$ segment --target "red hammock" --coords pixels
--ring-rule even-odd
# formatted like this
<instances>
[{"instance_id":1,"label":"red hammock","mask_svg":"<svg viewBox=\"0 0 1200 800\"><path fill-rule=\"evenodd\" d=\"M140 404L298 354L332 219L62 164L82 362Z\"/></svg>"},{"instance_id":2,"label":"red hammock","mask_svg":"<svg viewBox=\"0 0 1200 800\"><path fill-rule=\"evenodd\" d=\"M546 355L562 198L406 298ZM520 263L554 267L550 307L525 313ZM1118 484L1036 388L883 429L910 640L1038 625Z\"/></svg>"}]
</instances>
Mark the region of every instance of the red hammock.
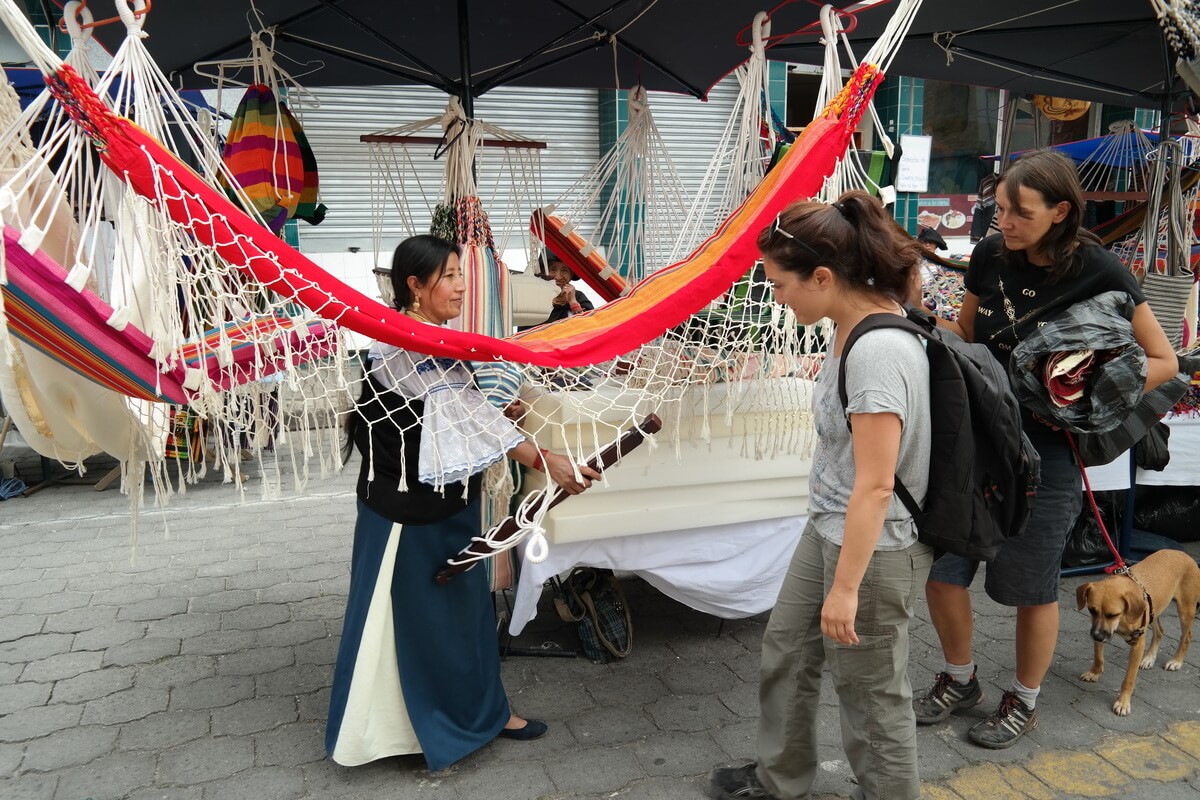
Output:
<instances>
[{"instance_id":1,"label":"red hammock","mask_svg":"<svg viewBox=\"0 0 1200 800\"><path fill-rule=\"evenodd\" d=\"M213 248L224 260L246 271L270 290L295 300L325 318L368 337L414 351L469 360L506 360L545 366L580 366L602 362L632 351L687 319L729 288L757 258L756 236L790 202L815 196L843 153L883 74L875 65L863 64L744 203L686 260L651 274L628 294L594 312L504 339L442 329L432 329L338 281L268 231L205 182L135 124L110 112L68 64L46 78L53 94L94 141L105 163L141 195L162 206L176 223L188 226L197 240Z\"/></svg>"}]
</instances>

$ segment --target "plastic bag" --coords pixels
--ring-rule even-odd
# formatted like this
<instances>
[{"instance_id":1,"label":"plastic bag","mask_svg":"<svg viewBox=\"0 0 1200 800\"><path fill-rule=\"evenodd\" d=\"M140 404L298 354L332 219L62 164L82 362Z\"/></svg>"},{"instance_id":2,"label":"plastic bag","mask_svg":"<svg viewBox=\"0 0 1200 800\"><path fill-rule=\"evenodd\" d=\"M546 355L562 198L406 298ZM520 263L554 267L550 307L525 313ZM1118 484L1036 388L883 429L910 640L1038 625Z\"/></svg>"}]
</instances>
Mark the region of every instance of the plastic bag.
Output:
<instances>
[{"instance_id":1,"label":"plastic bag","mask_svg":"<svg viewBox=\"0 0 1200 800\"><path fill-rule=\"evenodd\" d=\"M1134 513L1134 529L1169 537L1179 542L1188 542L1200 540L1200 489L1194 486L1137 486Z\"/></svg>"},{"instance_id":2,"label":"plastic bag","mask_svg":"<svg viewBox=\"0 0 1200 800\"><path fill-rule=\"evenodd\" d=\"M1142 399L1148 365L1145 354L1134 338L1131 322L1135 305L1127 293L1112 291L1073 305L1042 324L1015 348L1009 361L1009 375L1019 400L1030 411L1070 431L1102 433L1115 429L1126 419ZM1092 350L1095 354L1095 364L1088 374L1085 389L1081 398L1064 406L1053 402L1047 388L1044 370L1047 359L1055 355Z\"/></svg>"},{"instance_id":3,"label":"plastic bag","mask_svg":"<svg viewBox=\"0 0 1200 800\"><path fill-rule=\"evenodd\" d=\"M1073 526L1064 549L1061 563L1063 567L1075 567L1106 563L1114 558L1101 532L1091 505L1085 495L1082 509ZM1125 500L1125 490L1093 492L1109 535L1115 544L1124 518Z\"/></svg>"}]
</instances>

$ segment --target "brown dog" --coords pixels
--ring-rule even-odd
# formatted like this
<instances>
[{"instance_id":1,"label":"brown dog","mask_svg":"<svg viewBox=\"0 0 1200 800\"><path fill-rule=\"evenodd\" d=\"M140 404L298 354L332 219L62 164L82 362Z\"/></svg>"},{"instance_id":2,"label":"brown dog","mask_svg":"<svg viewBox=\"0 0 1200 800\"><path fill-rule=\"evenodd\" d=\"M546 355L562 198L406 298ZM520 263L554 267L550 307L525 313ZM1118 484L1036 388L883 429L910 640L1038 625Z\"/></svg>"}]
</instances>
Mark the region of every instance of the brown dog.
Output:
<instances>
[{"instance_id":1,"label":"brown dog","mask_svg":"<svg viewBox=\"0 0 1200 800\"><path fill-rule=\"evenodd\" d=\"M1149 556L1131 569L1132 577L1125 574L1114 575L1102 581L1082 584L1076 591L1078 609L1088 608L1091 616L1091 636L1094 641L1094 660L1091 668L1080 676L1082 680L1093 682L1098 680L1104 669L1103 649L1106 642L1115 634L1125 638L1131 647L1128 665L1118 698L1112 707L1115 714L1129 716L1138 667L1146 670L1152 667L1163 636L1163 628L1159 617L1173 599L1176 603L1182 629L1180 643L1176 653L1163 667L1170 671L1179 670L1190 644L1193 623L1200 600L1200 568L1191 557L1181 551L1161 550Z\"/></svg>"}]
</instances>

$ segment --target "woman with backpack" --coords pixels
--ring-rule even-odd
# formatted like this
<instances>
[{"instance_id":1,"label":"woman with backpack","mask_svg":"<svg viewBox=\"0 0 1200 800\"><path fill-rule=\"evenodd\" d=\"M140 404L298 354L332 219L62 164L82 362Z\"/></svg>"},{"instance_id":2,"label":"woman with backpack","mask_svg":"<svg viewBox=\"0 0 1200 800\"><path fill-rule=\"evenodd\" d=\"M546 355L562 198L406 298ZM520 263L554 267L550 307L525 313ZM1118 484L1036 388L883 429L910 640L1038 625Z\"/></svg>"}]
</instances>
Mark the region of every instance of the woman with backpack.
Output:
<instances>
[{"instance_id":1,"label":"woman with backpack","mask_svg":"<svg viewBox=\"0 0 1200 800\"><path fill-rule=\"evenodd\" d=\"M1132 332L1148 359L1147 392L1176 374L1176 356L1132 274L1088 232L1080 228L1085 207L1076 170L1069 158L1050 150L1032 152L1011 165L998 179L995 200L1000 233L985 238L975 247L965 279L966 292L957 322L938 321L967 340L984 344L1005 367L1014 348L1045 320L1076 303L1111 290L1127 292L1136 304ZM997 749L1009 747L1037 724L1036 703L1040 685L1051 663L1059 629L1058 587L1062 552L1081 505L1081 476L1064 432L1024 410L1023 428L1041 457L1041 476L1025 532L1008 540L986 570L985 591L997 603L1016 608L1016 671L994 714L970 728L968 738L977 745ZM941 723L953 712L974 707L985 699L975 673L972 604L968 590L980 562L946 554L933 567L926 590L931 617L943 649L945 664L931 688L913 702L918 724Z\"/></svg>"},{"instance_id":2,"label":"woman with backpack","mask_svg":"<svg viewBox=\"0 0 1200 800\"><path fill-rule=\"evenodd\" d=\"M845 359L847 401L844 407L838 389L839 360L851 331L870 314L905 314L901 305L922 256L917 243L900 233L877 200L860 191L851 191L831 205L808 201L793 204L759 235L758 244L776 301L789 305L802 325L832 318L837 330L816 384L813 410L818 438L810 480L810 514L764 634L760 680L760 722L756 762L740 767L715 769L709 777L713 796L719 798L807 798L818 769L817 719L822 669L828 665L838 695L845 753L858 782L855 797L909 800L920 796L911 686L908 679L909 624L918 594L933 560L931 548L918 542L913 518L892 492L898 476L921 503L928 485L930 438L929 364L920 338L905 330L885 329L863 333Z\"/></svg>"}]
</instances>

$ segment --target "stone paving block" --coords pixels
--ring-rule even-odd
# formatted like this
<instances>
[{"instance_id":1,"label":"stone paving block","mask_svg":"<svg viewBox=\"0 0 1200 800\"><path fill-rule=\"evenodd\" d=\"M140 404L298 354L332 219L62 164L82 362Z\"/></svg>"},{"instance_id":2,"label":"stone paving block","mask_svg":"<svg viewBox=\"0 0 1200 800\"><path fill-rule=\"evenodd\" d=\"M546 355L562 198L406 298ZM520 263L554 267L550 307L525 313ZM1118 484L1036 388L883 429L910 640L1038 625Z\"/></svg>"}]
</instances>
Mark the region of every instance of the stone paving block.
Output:
<instances>
[{"instance_id":1,"label":"stone paving block","mask_svg":"<svg viewBox=\"0 0 1200 800\"><path fill-rule=\"evenodd\" d=\"M69 634L53 633L45 633L37 635L31 635L13 641L0 644L0 662L9 663L23 663L37 660L70 651L73 636Z\"/></svg>"},{"instance_id":2,"label":"stone paving block","mask_svg":"<svg viewBox=\"0 0 1200 800\"><path fill-rule=\"evenodd\" d=\"M1148 736L1105 740L1095 748L1095 752L1123 772L1136 780L1174 781L1188 778L1197 767L1196 760L1188 754L1164 742L1160 736Z\"/></svg>"},{"instance_id":3,"label":"stone paving block","mask_svg":"<svg viewBox=\"0 0 1200 800\"><path fill-rule=\"evenodd\" d=\"M261 768L243 772L226 779L210 782L203 787L205 800L290 800L307 796L303 775L296 770L281 768Z\"/></svg>"},{"instance_id":4,"label":"stone paving block","mask_svg":"<svg viewBox=\"0 0 1200 800\"><path fill-rule=\"evenodd\" d=\"M254 605L256 601L256 591L245 589L237 589L212 593L192 600L189 608L190 612L226 612Z\"/></svg>"},{"instance_id":5,"label":"stone paving block","mask_svg":"<svg viewBox=\"0 0 1200 800\"><path fill-rule=\"evenodd\" d=\"M40 569L73 565L82 562L85 556L81 553L71 552L57 552L24 558L20 569L27 570Z\"/></svg>"},{"instance_id":6,"label":"stone paving block","mask_svg":"<svg viewBox=\"0 0 1200 800\"><path fill-rule=\"evenodd\" d=\"M725 725L710 732L712 739L728 756L730 763L743 763L754 758L757 739L758 719L753 720L745 720Z\"/></svg>"},{"instance_id":7,"label":"stone paving block","mask_svg":"<svg viewBox=\"0 0 1200 800\"><path fill-rule=\"evenodd\" d=\"M217 738L203 738L182 745L160 754L158 779L160 783L188 785L227 778L252 766L254 761L253 747L250 739L243 737L221 737Z\"/></svg>"},{"instance_id":8,"label":"stone paving block","mask_svg":"<svg viewBox=\"0 0 1200 800\"><path fill-rule=\"evenodd\" d=\"M460 798L488 798L492 800L529 800L533 798L554 797L555 788L543 765L534 761L511 761L489 766L486 770L455 776L453 784Z\"/></svg>"},{"instance_id":9,"label":"stone paving block","mask_svg":"<svg viewBox=\"0 0 1200 800\"><path fill-rule=\"evenodd\" d=\"M0 796L7 800L51 800L55 797L55 793L59 779L57 775L44 775L33 773L28 773L19 776L0 778Z\"/></svg>"},{"instance_id":10,"label":"stone paving block","mask_svg":"<svg viewBox=\"0 0 1200 800\"><path fill-rule=\"evenodd\" d=\"M70 678L85 672L93 671L99 668L103 657L102 653L90 651L80 651L59 654L30 662L22 674L22 679L27 681L50 682Z\"/></svg>"},{"instance_id":11,"label":"stone paving block","mask_svg":"<svg viewBox=\"0 0 1200 800\"><path fill-rule=\"evenodd\" d=\"M689 731L701 731L733 721L737 718L715 695L669 695L645 707L645 712L661 730Z\"/></svg>"},{"instance_id":12,"label":"stone paving block","mask_svg":"<svg viewBox=\"0 0 1200 800\"><path fill-rule=\"evenodd\" d=\"M326 623L320 620L300 620L302 621L287 622L257 631L257 644L262 647L282 647L298 645L326 637L329 633Z\"/></svg>"},{"instance_id":13,"label":"stone paving block","mask_svg":"<svg viewBox=\"0 0 1200 800\"><path fill-rule=\"evenodd\" d=\"M258 676L256 680L258 696L292 696L309 693L329 686L332 679L332 670L325 666L311 665L303 665L284 668L268 674Z\"/></svg>"},{"instance_id":14,"label":"stone paving block","mask_svg":"<svg viewBox=\"0 0 1200 800\"><path fill-rule=\"evenodd\" d=\"M159 620L187 612L188 601L183 598L159 598L122 605L117 616L122 620L144 621Z\"/></svg>"},{"instance_id":15,"label":"stone paving block","mask_svg":"<svg viewBox=\"0 0 1200 800\"><path fill-rule=\"evenodd\" d=\"M339 620L344 616L346 605L346 598L342 596L323 596L297 602L293 606L293 615L296 620Z\"/></svg>"},{"instance_id":16,"label":"stone paving block","mask_svg":"<svg viewBox=\"0 0 1200 800\"><path fill-rule=\"evenodd\" d=\"M738 681L730 690L718 693L718 698L724 707L739 717L757 719L760 713L759 700L759 688L757 682L751 683Z\"/></svg>"},{"instance_id":17,"label":"stone paving block","mask_svg":"<svg viewBox=\"0 0 1200 800\"><path fill-rule=\"evenodd\" d=\"M208 711L168 711L149 715L142 719L124 725L120 727L119 744L120 748L126 750L138 750L149 749L167 751L185 742L210 735L209 715Z\"/></svg>"},{"instance_id":18,"label":"stone paving block","mask_svg":"<svg viewBox=\"0 0 1200 800\"><path fill-rule=\"evenodd\" d=\"M81 631L76 635L72 645L72 650L78 651L85 650L103 650L141 638L146 634L147 624L142 622L112 622L102 626Z\"/></svg>"},{"instance_id":19,"label":"stone paving block","mask_svg":"<svg viewBox=\"0 0 1200 800\"><path fill-rule=\"evenodd\" d=\"M257 766L295 766L323 759L325 755L324 744L324 725L310 722L290 724L254 736L256 762Z\"/></svg>"},{"instance_id":20,"label":"stone paving block","mask_svg":"<svg viewBox=\"0 0 1200 800\"><path fill-rule=\"evenodd\" d=\"M202 635L219 629L221 621L220 615L215 613L196 613L188 612L167 617L150 622L147 635L164 637L185 639Z\"/></svg>"},{"instance_id":21,"label":"stone paving block","mask_svg":"<svg viewBox=\"0 0 1200 800\"><path fill-rule=\"evenodd\" d=\"M22 601L20 611L27 614L42 615L48 615L88 606L91 597L90 593L64 591L60 593L29 599Z\"/></svg>"},{"instance_id":22,"label":"stone paving block","mask_svg":"<svg viewBox=\"0 0 1200 800\"><path fill-rule=\"evenodd\" d=\"M608 707L581 714L568 721L569 728L578 741L585 746L613 745L629 743L660 732L641 709L624 707Z\"/></svg>"},{"instance_id":23,"label":"stone paving block","mask_svg":"<svg viewBox=\"0 0 1200 800\"><path fill-rule=\"evenodd\" d=\"M63 579L43 579L26 582L0 586L0 599L26 599L43 597L64 591L66 583Z\"/></svg>"},{"instance_id":24,"label":"stone paving block","mask_svg":"<svg viewBox=\"0 0 1200 800\"><path fill-rule=\"evenodd\" d=\"M506 681L509 693L510 701L518 713L544 720L566 720L579 714L594 711L598 705L584 687L578 684L534 684L514 690L512 684Z\"/></svg>"},{"instance_id":25,"label":"stone paving block","mask_svg":"<svg viewBox=\"0 0 1200 800\"><path fill-rule=\"evenodd\" d=\"M688 694L699 693L720 693L730 690L738 683L742 683L725 664L710 662L686 662L660 676L661 680L666 684L670 693Z\"/></svg>"},{"instance_id":26,"label":"stone paving block","mask_svg":"<svg viewBox=\"0 0 1200 800\"><path fill-rule=\"evenodd\" d=\"M291 648L278 647L276 648L254 648L220 657L217 664L217 675L251 676L266 674L293 664L295 657Z\"/></svg>"},{"instance_id":27,"label":"stone paving block","mask_svg":"<svg viewBox=\"0 0 1200 800\"><path fill-rule=\"evenodd\" d=\"M63 730L46 737L31 741L27 745L24 759L21 766L22 770L48 771L86 764L112 751L118 732L116 727L89 726Z\"/></svg>"},{"instance_id":28,"label":"stone paving block","mask_svg":"<svg viewBox=\"0 0 1200 800\"><path fill-rule=\"evenodd\" d=\"M159 592L159 597L175 597L192 598L222 591L226 588L226 577L207 577L201 578L197 577L190 580L168 585L163 585Z\"/></svg>"},{"instance_id":29,"label":"stone paving block","mask_svg":"<svg viewBox=\"0 0 1200 800\"><path fill-rule=\"evenodd\" d=\"M1192 721L1174 723L1167 727L1166 731L1160 734L1165 739L1177 748L1197 759L1200 759L1200 723Z\"/></svg>"},{"instance_id":30,"label":"stone paving block","mask_svg":"<svg viewBox=\"0 0 1200 800\"><path fill-rule=\"evenodd\" d=\"M39 540L25 543L13 543L7 549L8 556L24 558L51 553L55 553L61 551L63 547L62 543L43 540Z\"/></svg>"},{"instance_id":31,"label":"stone paving block","mask_svg":"<svg viewBox=\"0 0 1200 800\"><path fill-rule=\"evenodd\" d=\"M256 641L255 631L231 630L220 630L186 639L182 642L182 653L190 654L212 655L216 656L239 652L254 646Z\"/></svg>"},{"instance_id":32,"label":"stone paving block","mask_svg":"<svg viewBox=\"0 0 1200 800\"><path fill-rule=\"evenodd\" d=\"M50 698L50 703L82 703L128 689L133 685L134 671L133 667L109 667L84 673L55 683Z\"/></svg>"},{"instance_id":33,"label":"stone paving block","mask_svg":"<svg viewBox=\"0 0 1200 800\"><path fill-rule=\"evenodd\" d=\"M297 703L294 698L254 698L239 702L225 708L215 709L212 713L212 735L242 735L266 731L298 720Z\"/></svg>"},{"instance_id":34,"label":"stone paving block","mask_svg":"<svg viewBox=\"0 0 1200 800\"><path fill-rule=\"evenodd\" d=\"M294 647L296 664L311 664L329 666L335 664L340 641L340 637L327 637Z\"/></svg>"},{"instance_id":35,"label":"stone paving block","mask_svg":"<svg viewBox=\"0 0 1200 800\"><path fill-rule=\"evenodd\" d=\"M634 755L626 749L600 748L587 748L562 754L553 763L546 765L547 772L558 791L570 795L588 793L593 794L617 792L634 781L647 777L647 773Z\"/></svg>"},{"instance_id":36,"label":"stone paving block","mask_svg":"<svg viewBox=\"0 0 1200 800\"><path fill-rule=\"evenodd\" d=\"M123 723L143 718L153 713L167 709L169 693L166 689L141 688L136 687L86 702L82 720L84 725L109 725Z\"/></svg>"},{"instance_id":37,"label":"stone paving block","mask_svg":"<svg viewBox=\"0 0 1200 800\"><path fill-rule=\"evenodd\" d=\"M1088 752L1051 751L1037 753L1026 765L1027 769L1053 790L1061 793L1083 795L1090 797L1103 797L1119 795L1130 781L1129 777L1118 770L1098 755Z\"/></svg>"},{"instance_id":38,"label":"stone paving block","mask_svg":"<svg viewBox=\"0 0 1200 800\"><path fill-rule=\"evenodd\" d=\"M189 684L204 678L212 677L216 671L216 659L208 656L182 655L164 659L154 663L138 667L135 681L139 688L172 688Z\"/></svg>"},{"instance_id":39,"label":"stone paving block","mask_svg":"<svg viewBox=\"0 0 1200 800\"><path fill-rule=\"evenodd\" d=\"M10 744L0 744L0 775L7 775L15 773L24 755L25 746L24 743L14 743Z\"/></svg>"},{"instance_id":40,"label":"stone paving block","mask_svg":"<svg viewBox=\"0 0 1200 800\"><path fill-rule=\"evenodd\" d=\"M248 559L228 560L216 563L196 567L196 576L201 577L229 577L254 571L257 567L257 561Z\"/></svg>"},{"instance_id":41,"label":"stone paving block","mask_svg":"<svg viewBox=\"0 0 1200 800\"><path fill-rule=\"evenodd\" d=\"M4 624L0 631L0 642L8 642L31 636L42 631L45 620L43 615L28 615L8 615L4 617Z\"/></svg>"},{"instance_id":42,"label":"stone paving block","mask_svg":"<svg viewBox=\"0 0 1200 800\"><path fill-rule=\"evenodd\" d=\"M289 580L298 583L329 580L341 577L347 573L346 565L340 561L330 563L314 564L289 570Z\"/></svg>"},{"instance_id":43,"label":"stone paving block","mask_svg":"<svg viewBox=\"0 0 1200 800\"><path fill-rule=\"evenodd\" d=\"M34 570L24 571L14 567L0 572L0 587L4 587L35 582L42 578L42 570Z\"/></svg>"},{"instance_id":44,"label":"stone paving block","mask_svg":"<svg viewBox=\"0 0 1200 800\"><path fill-rule=\"evenodd\" d=\"M47 618L44 628L45 632L52 632L73 633L85 631L109 624L115 620L119 609L113 606L88 606L55 614Z\"/></svg>"},{"instance_id":45,"label":"stone paving block","mask_svg":"<svg viewBox=\"0 0 1200 800\"><path fill-rule=\"evenodd\" d=\"M230 556L227 550L209 547L182 553L169 555L169 561L174 566L198 567L208 566L229 561Z\"/></svg>"},{"instance_id":46,"label":"stone paving block","mask_svg":"<svg viewBox=\"0 0 1200 800\"><path fill-rule=\"evenodd\" d=\"M171 691L170 710L198 710L218 708L231 705L254 696L254 679L247 677L213 677L199 680L187 685L178 687Z\"/></svg>"},{"instance_id":47,"label":"stone paving block","mask_svg":"<svg viewBox=\"0 0 1200 800\"><path fill-rule=\"evenodd\" d=\"M265 565L262 568L227 578L227 588L233 590L257 590L289 583L287 570L279 569L273 569Z\"/></svg>"},{"instance_id":48,"label":"stone paving block","mask_svg":"<svg viewBox=\"0 0 1200 800\"><path fill-rule=\"evenodd\" d=\"M635 782L619 795L622 800L695 800L706 796L707 778L693 777L686 779L656 777ZM821 800L819 797L812 800Z\"/></svg>"},{"instance_id":49,"label":"stone paving block","mask_svg":"<svg viewBox=\"0 0 1200 800\"><path fill-rule=\"evenodd\" d=\"M671 776L681 778L705 773L728 758L725 753L709 736L671 732L649 737L632 745L632 751L644 771L650 776Z\"/></svg>"},{"instance_id":50,"label":"stone paving block","mask_svg":"<svg viewBox=\"0 0 1200 800\"><path fill-rule=\"evenodd\" d=\"M78 724L83 712L83 705L50 705L32 707L16 711L0 718L0 742L18 742L43 736Z\"/></svg>"},{"instance_id":51,"label":"stone paving block","mask_svg":"<svg viewBox=\"0 0 1200 800\"><path fill-rule=\"evenodd\" d=\"M153 784L155 775L155 760L152 755L123 753L103 757L83 766L75 767L58 772L59 782L54 800L79 800L86 797L95 800L122 800L132 791Z\"/></svg>"},{"instance_id":52,"label":"stone paving block","mask_svg":"<svg viewBox=\"0 0 1200 800\"><path fill-rule=\"evenodd\" d=\"M124 800L203 800L203 786L193 786L183 787L179 786L165 787L156 787L152 786L138 790L127 796Z\"/></svg>"},{"instance_id":53,"label":"stone paving block","mask_svg":"<svg viewBox=\"0 0 1200 800\"><path fill-rule=\"evenodd\" d=\"M322 582L313 582L300 583L280 583L257 590L258 601L262 603L293 603L322 596L328 592L323 591ZM341 592L342 597L347 593Z\"/></svg>"},{"instance_id":54,"label":"stone paving block","mask_svg":"<svg viewBox=\"0 0 1200 800\"><path fill-rule=\"evenodd\" d=\"M257 630L274 626L287 621L292 617L287 605L255 605L222 614L221 627L227 630Z\"/></svg>"},{"instance_id":55,"label":"stone paving block","mask_svg":"<svg viewBox=\"0 0 1200 800\"><path fill-rule=\"evenodd\" d=\"M296 696L300 721L323 721L327 718L331 689L327 686L317 691Z\"/></svg>"},{"instance_id":56,"label":"stone paving block","mask_svg":"<svg viewBox=\"0 0 1200 800\"><path fill-rule=\"evenodd\" d=\"M121 666L153 662L171 656L178 655L180 650L180 639L157 637L136 639L124 644L109 648L105 652L105 664Z\"/></svg>"},{"instance_id":57,"label":"stone paving block","mask_svg":"<svg viewBox=\"0 0 1200 800\"><path fill-rule=\"evenodd\" d=\"M6 684L0 685L0 716L31 707L44 705L49 698L52 684L48 683L26 682Z\"/></svg>"},{"instance_id":58,"label":"stone paving block","mask_svg":"<svg viewBox=\"0 0 1200 800\"><path fill-rule=\"evenodd\" d=\"M90 605L123 605L136 602L151 600L159 596L159 587L154 585L138 584L124 585L118 588L98 590L91 594Z\"/></svg>"}]
</instances>

